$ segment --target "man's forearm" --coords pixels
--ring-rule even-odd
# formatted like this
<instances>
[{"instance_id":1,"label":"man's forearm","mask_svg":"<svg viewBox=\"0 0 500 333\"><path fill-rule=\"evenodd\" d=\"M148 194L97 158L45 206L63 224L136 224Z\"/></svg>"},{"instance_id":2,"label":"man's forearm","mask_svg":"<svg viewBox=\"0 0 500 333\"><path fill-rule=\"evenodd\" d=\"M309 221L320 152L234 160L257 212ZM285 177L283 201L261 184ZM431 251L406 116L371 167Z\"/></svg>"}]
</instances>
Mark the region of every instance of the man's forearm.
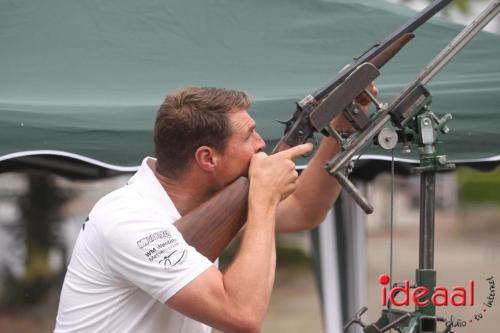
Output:
<instances>
[{"instance_id":1,"label":"man's forearm","mask_svg":"<svg viewBox=\"0 0 500 333\"><path fill-rule=\"evenodd\" d=\"M335 178L328 174L324 168L325 163L340 150L340 146L336 140L329 138L324 138L318 148L314 156L310 161L307 167L300 176L297 182L297 187L294 193L281 203L278 208L277 223L277 231L282 232L306 230L312 228L322 222L328 211L332 206L340 193L341 187L338 183Z\"/></svg>"},{"instance_id":2,"label":"man's forearm","mask_svg":"<svg viewBox=\"0 0 500 333\"><path fill-rule=\"evenodd\" d=\"M263 318L269 302L274 282L276 261L275 242L275 226L276 206L271 207L267 206L255 207L250 202L249 207L248 220L244 231L240 248L238 254L230 267L224 274L224 287L234 306L241 308L237 312L247 317L246 320L250 321L257 331L261 326Z\"/></svg>"},{"instance_id":3,"label":"man's forearm","mask_svg":"<svg viewBox=\"0 0 500 333\"><path fill-rule=\"evenodd\" d=\"M335 178L328 174L324 168L326 162L340 151L340 145L337 140L328 137L323 139L316 153L298 179L296 191L279 205L276 225L277 231L284 232L305 230L313 228L323 221L327 213L331 208L338 197L341 187ZM350 124L343 116L339 116L332 121L331 125L340 132L349 132L353 130ZM368 112L368 105L369 101L361 94L356 100L356 106L363 112ZM367 88L373 96L378 96L378 90L376 86L372 83Z\"/></svg>"}]
</instances>

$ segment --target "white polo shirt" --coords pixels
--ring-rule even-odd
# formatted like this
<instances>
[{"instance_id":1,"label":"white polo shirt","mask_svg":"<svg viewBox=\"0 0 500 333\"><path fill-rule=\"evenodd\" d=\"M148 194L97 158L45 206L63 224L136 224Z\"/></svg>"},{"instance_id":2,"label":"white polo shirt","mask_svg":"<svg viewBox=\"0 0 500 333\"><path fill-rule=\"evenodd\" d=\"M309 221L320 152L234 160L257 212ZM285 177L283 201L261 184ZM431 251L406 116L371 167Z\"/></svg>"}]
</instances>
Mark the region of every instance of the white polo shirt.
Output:
<instances>
[{"instance_id":1,"label":"white polo shirt","mask_svg":"<svg viewBox=\"0 0 500 333\"><path fill-rule=\"evenodd\" d=\"M105 196L95 205L81 230L75 245L65 278L60 299L55 332L78 332L157 333L161 332L184 333L210 332L210 328L171 309L164 303L178 291L212 265L210 261L186 243L181 235L172 223L180 218L180 214L148 165L146 157L138 171L125 186Z\"/></svg>"}]
</instances>

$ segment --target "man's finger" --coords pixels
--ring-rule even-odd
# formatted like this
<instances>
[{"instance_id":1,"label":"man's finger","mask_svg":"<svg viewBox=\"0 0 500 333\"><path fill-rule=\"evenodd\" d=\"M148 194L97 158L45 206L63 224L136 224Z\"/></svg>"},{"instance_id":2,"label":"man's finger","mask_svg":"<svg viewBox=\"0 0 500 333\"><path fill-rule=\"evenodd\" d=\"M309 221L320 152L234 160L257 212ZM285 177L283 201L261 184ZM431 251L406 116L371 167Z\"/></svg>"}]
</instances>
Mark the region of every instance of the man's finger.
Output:
<instances>
[{"instance_id":1,"label":"man's finger","mask_svg":"<svg viewBox=\"0 0 500 333\"><path fill-rule=\"evenodd\" d=\"M306 143L304 144L298 145L294 147L288 149L277 153L286 158L293 160L309 152L313 149L313 145L310 143Z\"/></svg>"},{"instance_id":2,"label":"man's finger","mask_svg":"<svg viewBox=\"0 0 500 333\"><path fill-rule=\"evenodd\" d=\"M364 106L368 105L371 101L371 100L365 92L363 91L361 94L356 97L355 102ZM378 90L373 81L365 88L375 97L379 96L378 95Z\"/></svg>"}]
</instances>

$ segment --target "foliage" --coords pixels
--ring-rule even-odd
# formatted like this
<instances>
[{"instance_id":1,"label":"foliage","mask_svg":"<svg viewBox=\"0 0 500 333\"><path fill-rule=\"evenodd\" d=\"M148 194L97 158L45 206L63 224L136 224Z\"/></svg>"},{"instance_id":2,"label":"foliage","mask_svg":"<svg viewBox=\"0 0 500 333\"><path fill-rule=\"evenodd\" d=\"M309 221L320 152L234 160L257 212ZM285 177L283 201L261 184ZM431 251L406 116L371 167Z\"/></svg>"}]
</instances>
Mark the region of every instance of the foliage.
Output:
<instances>
[{"instance_id":1,"label":"foliage","mask_svg":"<svg viewBox=\"0 0 500 333\"><path fill-rule=\"evenodd\" d=\"M59 281L55 281L51 278L38 278L31 281L21 280L12 275L8 270L3 272L4 275L2 284L4 286L0 300L0 310L4 311L7 310L11 310L33 305L41 302L46 295L47 291L59 283Z\"/></svg>"},{"instance_id":2,"label":"foliage","mask_svg":"<svg viewBox=\"0 0 500 333\"><path fill-rule=\"evenodd\" d=\"M17 278L8 267L2 267L3 286L0 297L0 306L9 306L31 304L42 299L56 277L60 277L61 272L53 272L49 264L49 253L52 248L62 248L58 235L59 224L62 220L61 211L62 205L74 194L60 190L53 177L45 174L33 173L26 176L29 186L26 193L19 197L18 204L21 214L20 219L14 227L8 228L16 240L23 240L22 244L24 248L24 263L25 271L24 276Z\"/></svg>"},{"instance_id":3,"label":"foliage","mask_svg":"<svg viewBox=\"0 0 500 333\"><path fill-rule=\"evenodd\" d=\"M471 0L455 0L449 5L458 8L458 10L464 14L466 14L470 12L471 2ZM403 0L403 2L414 2L414 0ZM445 8L443 12L446 14L447 10L450 10L446 8ZM474 0L483 2L486 0ZM432 0L427 0L428 2L432 2Z\"/></svg>"},{"instance_id":4,"label":"foliage","mask_svg":"<svg viewBox=\"0 0 500 333\"><path fill-rule=\"evenodd\" d=\"M496 204L500 204L500 170L496 170L492 172L483 172L471 169L465 168L459 170L458 176L459 186L459 196L461 204L475 204L479 203Z\"/></svg>"}]
</instances>

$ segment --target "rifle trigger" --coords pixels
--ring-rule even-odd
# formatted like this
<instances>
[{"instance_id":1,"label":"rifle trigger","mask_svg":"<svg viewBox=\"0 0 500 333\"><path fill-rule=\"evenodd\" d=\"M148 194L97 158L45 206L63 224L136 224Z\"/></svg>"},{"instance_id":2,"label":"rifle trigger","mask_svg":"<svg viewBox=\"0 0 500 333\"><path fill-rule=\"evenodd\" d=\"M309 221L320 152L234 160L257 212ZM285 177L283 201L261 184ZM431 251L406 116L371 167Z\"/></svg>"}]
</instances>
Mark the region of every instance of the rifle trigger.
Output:
<instances>
[{"instance_id":1,"label":"rifle trigger","mask_svg":"<svg viewBox=\"0 0 500 333\"><path fill-rule=\"evenodd\" d=\"M278 122L279 123L285 125L285 128L284 132L287 133L293 125L296 119L296 117L292 116L291 118L285 121L277 119L274 120Z\"/></svg>"},{"instance_id":2,"label":"rifle trigger","mask_svg":"<svg viewBox=\"0 0 500 333\"><path fill-rule=\"evenodd\" d=\"M291 121L292 119L287 120L285 121L277 119L274 120L279 123L285 125L289 125L287 124L291 123Z\"/></svg>"}]
</instances>

